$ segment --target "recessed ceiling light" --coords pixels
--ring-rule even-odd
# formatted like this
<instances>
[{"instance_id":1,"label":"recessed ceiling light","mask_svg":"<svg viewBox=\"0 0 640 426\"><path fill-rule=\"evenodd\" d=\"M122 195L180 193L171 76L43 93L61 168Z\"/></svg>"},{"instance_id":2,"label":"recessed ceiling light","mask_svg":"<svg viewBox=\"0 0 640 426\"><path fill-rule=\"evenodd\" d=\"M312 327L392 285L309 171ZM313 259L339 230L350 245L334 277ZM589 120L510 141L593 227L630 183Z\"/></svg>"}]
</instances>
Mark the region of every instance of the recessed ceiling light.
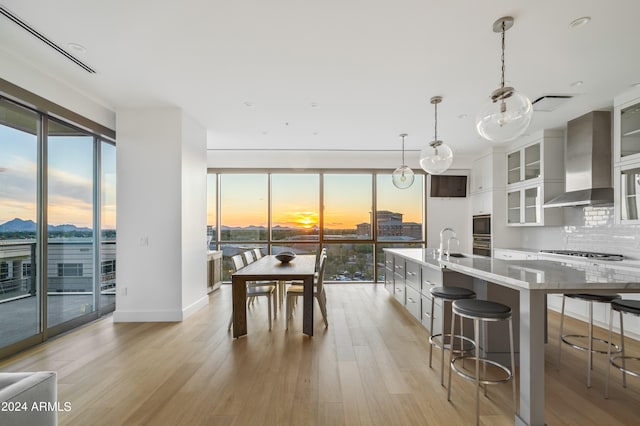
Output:
<instances>
[{"instance_id":1,"label":"recessed ceiling light","mask_svg":"<svg viewBox=\"0 0 640 426\"><path fill-rule=\"evenodd\" d=\"M254 105L251 102L247 101L246 100L243 104L247 107L251 107Z\"/></svg>"},{"instance_id":2,"label":"recessed ceiling light","mask_svg":"<svg viewBox=\"0 0 640 426\"><path fill-rule=\"evenodd\" d=\"M316 102L313 102L309 105L314 108L319 106L320 105Z\"/></svg>"},{"instance_id":3,"label":"recessed ceiling light","mask_svg":"<svg viewBox=\"0 0 640 426\"><path fill-rule=\"evenodd\" d=\"M583 17L581 17L576 19L571 22L570 21L569 28L571 29L583 26L590 22L591 18L587 16Z\"/></svg>"},{"instance_id":4,"label":"recessed ceiling light","mask_svg":"<svg viewBox=\"0 0 640 426\"><path fill-rule=\"evenodd\" d=\"M464 113L457 116L458 119L463 119L468 117L468 114Z\"/></svg>"},{"instance_id":5,"label":"recessed ceiling light","mask_svg":"<svg viewBox=\"0 0 640 426\"><path fill-rule=\"evenodd\" d=\"M584 82L580 80L576 81L575 81L570 84L570 87L578 87L584 84Z\"/></svg>"},{"instance_id":6,"label":"recessed ceiling light","mask_svg":"<svg viewBox=\"0 0 640 426\"><path fill-rule=\"evenodd\" d=\"M266 135L269 133L266 131L262 131L262 135Z\"/></svg>"},{"instance_id":7,"label":"recessed ceiling light","mask_svg":"<svg viewBox=\"0 0 640 426\"><path fill-rule=\"evenodd\" d=\"M311 134L315 136L316 136L320 133L316 131Z\"/></svg>"},{"instance_id":8,"label":"recessed ceiling light","mask_svg":"<svg viewBox=\"0 0 640 426\"><path fill-rule=\"evenodd\" d=\"M67 47L77 53L86 53L87 51L86 47L77 43L74 43L72 42L67 44Z\"/></svg>"}]
</instances>

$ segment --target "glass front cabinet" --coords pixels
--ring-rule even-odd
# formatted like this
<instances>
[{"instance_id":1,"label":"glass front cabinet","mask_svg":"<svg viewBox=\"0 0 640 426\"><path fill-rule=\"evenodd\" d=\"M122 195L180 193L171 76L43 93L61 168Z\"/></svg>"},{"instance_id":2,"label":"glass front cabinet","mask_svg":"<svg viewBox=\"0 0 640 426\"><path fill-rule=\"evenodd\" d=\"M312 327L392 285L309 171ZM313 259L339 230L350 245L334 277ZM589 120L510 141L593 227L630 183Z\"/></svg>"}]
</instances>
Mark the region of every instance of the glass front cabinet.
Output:
<instances>
[{"instance_id":1,"label":"glass front cabinet","mask_svg":"<svg viewBox=\"0 0 640 426\"><path fill-rule=\"evenodd\" d=\"M564 132L556 130L543 130L511 145L506 155L507 207L507 226L537 226L561 224L563 219L562 209L555 208L544 209L544 203L564 191Z\"/></svg>"},{"instance_id":2,"label":"glass front cabinet","mask_svg":"<svg viewBox=\"0 0 640 426\"><path fill-rule=\"evenodd\" d=\"M621 201L620 205L621 209L621 220L626 221L635 221L639 220L640 200L640 167L620 170L620 183Z\"/></svg>"},{"instance_id":3,"label":"glass front cabinet","mask_svg":"<svg viewBox=\"0 0 640 426\"><path fill-rule=\"evenodd\" d=\"M614 99L614 206L616 223L631 223L636 224L640 223L640 88L636 88Z\"/></svg>"}]
</instances>

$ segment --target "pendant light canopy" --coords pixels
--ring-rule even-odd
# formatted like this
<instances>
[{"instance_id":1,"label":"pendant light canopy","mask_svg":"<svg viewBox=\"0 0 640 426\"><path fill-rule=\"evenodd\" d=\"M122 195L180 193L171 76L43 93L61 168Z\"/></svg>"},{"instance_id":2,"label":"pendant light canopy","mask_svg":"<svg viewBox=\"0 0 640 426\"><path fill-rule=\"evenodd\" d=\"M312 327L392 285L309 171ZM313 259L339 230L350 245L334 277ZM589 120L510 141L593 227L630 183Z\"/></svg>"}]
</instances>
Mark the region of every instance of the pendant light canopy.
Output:
<instances>
[{"instance_id":1,"label":"pendant light canopy","mask_svg":"<svg viewBox=\"0 0 640 426\"><path fill-rule=\"evenodd\" d=\"M405 189L410 187L413 183L415 178L414 173L405 163L404 154L404 139L408 135L404 133L399 135L402 139L402 165L396 169L394 171L392 175L392 181L395 186L400 189Z\"/></svg>"},{"instance_id":2,"label":"pendant light canopy","mask_svg":"<svg viewBox=\"0 0 640 426\"><path fill-rule=\"evenodd\" d=\"M501 86L491 93L490 98L476 115L476 125L478 133L485 139L492 142L508 142L516 139L526 131L532 119L533 111L531 102L527 96L517 91L512 87L505 87L505 81L504 77L505 69L504 55L505 51L505 32L513 26L514 21L512 17L502 17L493 23L493 31L501 33L502 37L501 74Z\"/></svg>"},{"instance_id":3,"label":"pendant light canopy","mask_svg":"<svg viewBox=\"0 0 640 426\"><path fill-rule=\"evenodd\" d=\"M451 166L453 159L452 149L437 138L437 105L442 101L442 97L438 96L431 97L431 104L433 104L435 108L435 123L434 140L430 142L428 147L421 151L420 162L422 169L431 174L440 174L447 170Z\"/></svg>"}]
</instances>

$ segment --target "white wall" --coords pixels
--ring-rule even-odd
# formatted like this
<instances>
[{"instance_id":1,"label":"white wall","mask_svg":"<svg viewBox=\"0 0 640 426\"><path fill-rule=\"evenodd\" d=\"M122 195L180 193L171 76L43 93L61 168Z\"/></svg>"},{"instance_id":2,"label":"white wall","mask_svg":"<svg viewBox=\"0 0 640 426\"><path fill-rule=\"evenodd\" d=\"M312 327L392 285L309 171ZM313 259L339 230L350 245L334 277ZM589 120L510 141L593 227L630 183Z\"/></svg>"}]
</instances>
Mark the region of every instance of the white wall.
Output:
<instances>
[{"instance_id":1,"label":"white wall","mask_svg":"<svg viewBox=\"0 0 640 426\"><path fill-rule=\"evenodd\" d=\"M118 289L114 321L179 321L199 306L206 304L206 265L205 184L202 180L206 171L204 162L196 159L199 153L204 158L204 137L198 138L199 127L189 119L184 119L181 110L176 108L118 110L117 118L117 177L118 181L117 202L117 239ZM198 234L191 234L194 228Z\"/></svg>"},{"instance_id":2,"label":"white wall","mask_svg":"<svg viewBox=\"0 0 640 426\"><path fill-rule=\"evenodd\" d=\"M181 219L182 237L182 310L188 315L200 307L207 296L206 280L207 276L206 264L207 260L206 215L207 204L206 203L207 167L205 154L206 150L206 129L190 117L183 116L182 137L182 211Z\"/></svg>"},{"instance_id":3,"label":"white wall","mask_svg":"<svg viewBox=\"0 0 640 426\"><path fill-rule=\"evenodd\" d=\"M457 198L427 197L427 246L436 248L439 247L439 236L440 230L446 227L453 228L460 243L458 247L452 240L451 247L451 252L461 252L472 253L472 237L470 201L469 190L469 180L467 180L467 197L463 198ZM442 174L451 175L462 175L469 176L470 172L468 169L450 169ZM431 180L427 179L427 193L430 194L430 188ZM445 251L447 247L446 239L444 245ZM452 236L448 234L445 238Z\"/></svg>"}]
</instances>

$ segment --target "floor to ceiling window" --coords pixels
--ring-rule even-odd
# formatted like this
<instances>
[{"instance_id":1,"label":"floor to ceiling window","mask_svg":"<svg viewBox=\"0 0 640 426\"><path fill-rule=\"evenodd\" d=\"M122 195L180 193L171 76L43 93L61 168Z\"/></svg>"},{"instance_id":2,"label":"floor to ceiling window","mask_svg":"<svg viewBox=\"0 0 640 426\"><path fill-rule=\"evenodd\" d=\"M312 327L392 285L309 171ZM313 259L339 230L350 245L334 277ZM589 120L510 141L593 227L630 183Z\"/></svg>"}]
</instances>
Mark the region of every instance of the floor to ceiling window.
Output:
<instances>
[{"instance_id":1,"label":"floor to ceiling window","mask_svg":"<svg viewBox=\"0 0 640 426\"><path fill-rule=\"evenodd\" d=\"M115 146L113 142L68 123L0 96L0 357L37 343L114 309L116 279L115 244Z\"/></svg>"},{"instance_id":2,"label":"floor to ceiling window","mask_svg":"<svg viewBox=\"0 0 640 426\"><path fill-rule=\"evenodd\" d=\"M327 249L329 260L325 274L327 281L382 281L382 247L422 247L425 241L424 224L424 175L418 174L411 189L399 190L392 185L390 171L338 171L324 170L301 173L277 171L238 172L217 170L210 173L208 179L208 221L207 232L210 249L222 249L224 262L223 280L228 281L233 273L229 257L251 248L260 247L264 253L276 254L284 250L291 250L299 254L316 253L323 247Z\"/></svg>"},{"instance_id":3,"label":"floor to ceiling window","mask_svg":"<svg viewBox=\"0 0 640 426\"><path fill-rule=\"evenodd\" d=\"M47 139L47 152L48 164L47 171L48 191L47 195L48 239L48 264L47 268L48 286L47 308L48 324L51 327L95 310L96 306L94 271L94 235L93 231L94 211L94 137L72 127L49 119Z\"/></svg>"},{"instance_id":4,"label":"floor to ceiling window","mask_svg":"<svg viewBox=\"0 0 640 426\"><path fill-rule=\"evenodd\" d=\"M100 291L99 306L100 310L113 310L115 306L116 268L116 149L114 144L106 141L100 141L100 227L101 231L100 238L100 278L99 287Z\"/></svg>"},{"instance_id":5,"label":"floor to ceiling window","mask_svg":"<svg viewBox=\"0 0 640 426\"><path fill-rule=\"evenodd\" d=\"M38 141L39 117L37 113L0 98L0 328L0 347L4 347L40 333L40 289L37 283L38 269L36 259L38 251L37 227L38 215Z\"/></svg>"}]
</instances>

